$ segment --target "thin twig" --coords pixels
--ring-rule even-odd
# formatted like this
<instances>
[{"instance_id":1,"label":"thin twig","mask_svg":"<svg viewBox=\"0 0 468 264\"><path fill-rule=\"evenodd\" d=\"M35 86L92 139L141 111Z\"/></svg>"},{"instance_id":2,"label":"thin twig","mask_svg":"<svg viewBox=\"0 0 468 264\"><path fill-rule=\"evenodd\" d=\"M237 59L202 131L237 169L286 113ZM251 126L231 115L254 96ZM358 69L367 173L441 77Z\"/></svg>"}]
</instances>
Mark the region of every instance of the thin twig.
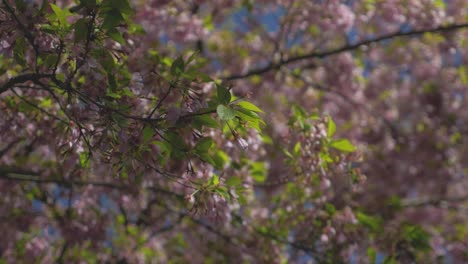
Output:
<instances>
[{"instance_id":1,"label":"thin twig","mask_svg":"<svg viewBox=\"0 0 468 264\"><path fill-rule=\"evenodd\" d=\"M241 79L256 75L261 75L273 70L276 70L286 65L303 60L315 58L324 58L333 55L348 51L352 51L364 46L383 41L401 37L418 36L427 33L448 32L461 29L468 28L468 22L463 24L454 24L446 26L441 26L436 28L420 30L416 30L407 32L397 32L366 40L351 45L347 44L343 46L325 51L315 51L303 55L295 56L276 62L271 62L266 66L250 70L242 74L235 74L222 77L225 80L232 80Z\"/></svg>"}]
</instances>

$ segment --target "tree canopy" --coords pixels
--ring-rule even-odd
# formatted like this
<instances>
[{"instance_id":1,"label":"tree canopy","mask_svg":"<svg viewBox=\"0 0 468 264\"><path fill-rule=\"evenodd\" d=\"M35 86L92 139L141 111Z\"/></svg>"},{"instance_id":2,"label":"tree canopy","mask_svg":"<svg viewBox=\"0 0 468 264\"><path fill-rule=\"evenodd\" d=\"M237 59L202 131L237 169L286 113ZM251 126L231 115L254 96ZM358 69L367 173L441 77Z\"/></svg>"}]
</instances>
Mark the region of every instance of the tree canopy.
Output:
<instances>
[{"instance_id":1,"label":"tree canopy","mask_svg":"<svg viewBox=\"0 0 468 264\"><path fill-rule=\"evenodd\" d=\"M339 0L321 1L299 0L244 1L86 0L66 1L2 0L0 4L0 227L0 263L464 263L468 262L468 97L468 2L463 0Z\"/></svg>"}]
</instances>

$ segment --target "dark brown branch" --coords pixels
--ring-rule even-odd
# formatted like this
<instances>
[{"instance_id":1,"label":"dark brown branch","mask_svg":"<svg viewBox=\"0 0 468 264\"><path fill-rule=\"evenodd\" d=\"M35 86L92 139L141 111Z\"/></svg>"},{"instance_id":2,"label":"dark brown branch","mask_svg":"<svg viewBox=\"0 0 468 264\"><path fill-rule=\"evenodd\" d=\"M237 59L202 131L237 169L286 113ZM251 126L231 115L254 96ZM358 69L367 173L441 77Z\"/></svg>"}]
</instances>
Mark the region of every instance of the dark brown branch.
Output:
<instances>
[{"instance_id":1,"label":"dark brown branch","mask_svg":"<svg viewBox=\"0 0 468 264\"><path fill-rule=\"evenodd\" d=\"M464 195L466 196L452 197L439 197L435 198L419 199L404 200L402 203L403 208L404 207L414 207L435 206L441 206L443 207L451 203L464 202L468 201L468 195Z\"/></svg>"},{"instance_id":2,"label":"dark brown branch","mask_svg":"<svg viewBox=\"0 0 468 264\"><path fill-rule=\"evenodd\" d=\"M40 107L34 103L30 101L24 97L20 95L13 89L12 88L12 92L21 100L27 104L43 113L48 116L54 119L63 123L67 124L69 123L64 120Z\"/></svg>"},{"instance_id":3,"label":"dark brown branch","mask_svg":"<svg viewBox=\"0 0 468 264\"><path fill-rule=\"evenodd\" d=\"M116 189L126 189L126 186L105 182L81 181L69 181L58 179L47 179L39 178L37 173L32 172L20 171L12 171L0 169L0 179L11 180L16 181L31 182L41 184L55 183L56 184L67 186L73 185L84 186L88 185L93 186L109 188Z\"/></svg>"},{"instance_id":4,"label":"dark brown branch","mask_svg":"<svg viewBox=\"0 0 468 264\"><path fill-rule=\"evenodd\" d=\"M0 87L0 94L8 90L18 84L20 84L29 81L37 81L43 78L50 78L54 76L51 74L30 73L26 74L20 75L19 75L12 78Z\"/></svg>"},{"instance_id":5,"label":"dark brown branch","mask_svg":"<svg viewBox=\"0 0 468 264\"><path fill-rule=\"evenodd\" d=\"M308 254L316 253L316 251L314 248L292 241L286 240L276 236L273 234L267 232L261 231L261 230L254 227L255 232L271 240L281 244L288 245L297 250L300 250Z\"/></svg>"},{"instance_id":6,"label":"dark brown branch","mask_svg":"<svg viewBox=\"0 0 468 264\"><path fill-rule=\"evenodd\" d=\"M245 73L241 74L236 74L228 76L222 77L222 79L227 80L232 80L241 79L256 75L261 75L273 70L276 70L283 66L296 62L303 60L315 58L321 59L326 57L348 51L352 51L357 49L363 46L369 45L375 43L400 37L417 36L427 33L431 33L448 32L461 29L468 28L468 22L463 24L455 24L429 29L417 30L406 32L401 32L401 31L362 41L351 45L347 44L341 47L324 51L315 51L307 54L296 56L291 57L277 62L271 62L266 66L255 69L250 70Z\"/></svg>"},{"instance_id":7,"label":"dark brown branch","mask_svg":"<svg viewBox=\"0 0 468 264\"><path fill-rule=\"evenodd\" d=\"M19 139L14 140L7 144L4 148L0 149L0 157L2 157L4 155L17 144L23 140L22 138L17 138Z\"/></svg>"},{"instance_id":8,"label":"dark brown branch","mask_svg":"<svg viewBox=\"0 0 468 264\"><path fill-rule=\"evenodd\" d=\"M31 171L28 171L16 168L0 168L0 180L8 180L24 182L30 182L40 184L58 184L66 187L74 186L72 185L81 186L93 186L113 189L124 190L128 190L133 187L109 182L84 181L74 180L66 180L50 178L48 179L40 178L40 173ZM154 186L144 188L154 193L160 193L166 195L171 196L179 200L184 200L184 195L180 194Z\"/></svg>"},{"instance_id":9,"label":"dark brown branch","mask_svg":"<svg viewBox=\"0 0 468 264\"><path fill-rule=\"evenodd\" d=\"M56 261L56 263L61 264L65 262L63 260L68 247L68 243L69 242L65 241L60 251L60 253Z\"/></svg>"}]
</instances>

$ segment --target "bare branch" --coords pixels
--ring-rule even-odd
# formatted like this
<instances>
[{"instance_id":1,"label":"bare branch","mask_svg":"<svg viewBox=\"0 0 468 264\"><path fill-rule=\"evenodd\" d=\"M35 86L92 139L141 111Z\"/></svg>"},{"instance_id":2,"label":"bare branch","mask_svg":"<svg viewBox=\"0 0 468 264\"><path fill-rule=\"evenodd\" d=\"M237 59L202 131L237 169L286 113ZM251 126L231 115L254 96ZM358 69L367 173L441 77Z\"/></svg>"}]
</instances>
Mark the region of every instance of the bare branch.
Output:
<instances>
[{"instance_id":1,"label":"bare branch","mask_svg":"<svg viewBox=\"0 0 468 264\"><path fill-rule=\"evenodd\" d=\"M70 181L59 179L48 179L40 178L38 173L32 172L22 171L6 170L0 169L0 179L11 180L16 181L31 182L40 184L44 184L53 183L66 186L73 185L84 186L88 185L116 189L125 189L129 187L121 185L115 184L108 182L79 181L75 181L71 180Z\"/></svg>"},{"instance_id":2,"label":"bare branch","mask_svg":"<svg viewBox=\"0 0 468 264\"><path fill-rule=\"evenodd\" d=\"M5 146L4 148L0 149L0 157L2 157L4 155L17 144L23 140L22 138L17 138L17 139L12 141Z\"/></svg>"},{"instance_id":3,"label":"bare branch","mask_svg":"<svg viewBox=\"0 0 468 264\"><path fill-rule=\"evenodd\" d=\"M401 31L362 41L351 45L347 44L341 47L324 51L314 51L307 54L291 57L287 59L283 59L278 62L271 62L267 65L256 69L252 69L242 74L238 74L222 77L225 80L232 80L241 79L256 75L261 75L273 70L276 70L286 65L303 60L315 58L321 59L333 55L348 51L352 51L364 46L383 41L401 37L418 36L427 33L435 33L448 32L468 28L468 22L463 24L455 24L429 29L417 30L406 32L401 32Z\"/></svg>"},{"instance_id":4,"label":"bare branch","mask_svg":"<svg viewBox=\"0 0 468 264\"><path fill-rule=\"evenodd\" d=\"M17 168L12 168L6 167L4 168L0 167L0 180L9 180L23 182L30 182L38 184L56 184L61 185L65 187L69 187L74 185L79 186L93 186L113 189L122 190L130 190L132 186L123 185L110 182L86 181L74 180L66 180L54 178L41 178L40 172L29 171ZM144 188L154 193L159 193L174 197L179 200L183 200L184 196L180 194L155 186L149 186Z\"/></svg>"},{"instance_id":5,"label":"bare branch","mask_svg":"<svg viewBox=\"0 0 468 264\"><path fill-rule=\"evenodd\" d=\"M37 81L43 78L50 78L54 76L51 74L30 73L26 74L20 75L19 75L12 78L0 87L0 94L8 90L18 84L23 83L29 81Z\"/></svg>"},{"instance_id":6,"label":"bare branch","mask_svg":"<svg viewBox=\"0 0 468 264\"><path fill-rule=\"evenodd\" d=\"M434 198L418 199L414 199L406 200L402 201L402 206L405 207L415 207L434 206L445 207L449 205L447 204L454 203L467 202L468 200L468 195L463 195L465 196L453 197L438 197Z\"/></svg>"}]
</instances>

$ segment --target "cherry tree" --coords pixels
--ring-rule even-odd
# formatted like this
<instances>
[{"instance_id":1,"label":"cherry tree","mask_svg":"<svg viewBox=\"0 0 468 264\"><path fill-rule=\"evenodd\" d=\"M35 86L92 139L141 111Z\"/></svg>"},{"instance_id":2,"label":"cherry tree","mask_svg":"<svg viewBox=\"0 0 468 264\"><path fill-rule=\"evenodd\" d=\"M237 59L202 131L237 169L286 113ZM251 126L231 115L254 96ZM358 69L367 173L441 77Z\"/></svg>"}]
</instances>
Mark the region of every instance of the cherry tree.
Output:
<instances>
[{"instance_id":1,"label":"cherry tree","mask_svg":"<svg viewBox=\"0 0 468 264\"><path fill-rule=\"evenodd\" d=\"M467 173L468 169L466 90L468 86L468 37L467 2L459 0L310 1L302 0L242 1L155 1L100 0L54 1L2 0L0 6L0 171L1 261L7 263L25 262L54 263L462 263L468 261Z\"/></svg>"}]
</instances>

